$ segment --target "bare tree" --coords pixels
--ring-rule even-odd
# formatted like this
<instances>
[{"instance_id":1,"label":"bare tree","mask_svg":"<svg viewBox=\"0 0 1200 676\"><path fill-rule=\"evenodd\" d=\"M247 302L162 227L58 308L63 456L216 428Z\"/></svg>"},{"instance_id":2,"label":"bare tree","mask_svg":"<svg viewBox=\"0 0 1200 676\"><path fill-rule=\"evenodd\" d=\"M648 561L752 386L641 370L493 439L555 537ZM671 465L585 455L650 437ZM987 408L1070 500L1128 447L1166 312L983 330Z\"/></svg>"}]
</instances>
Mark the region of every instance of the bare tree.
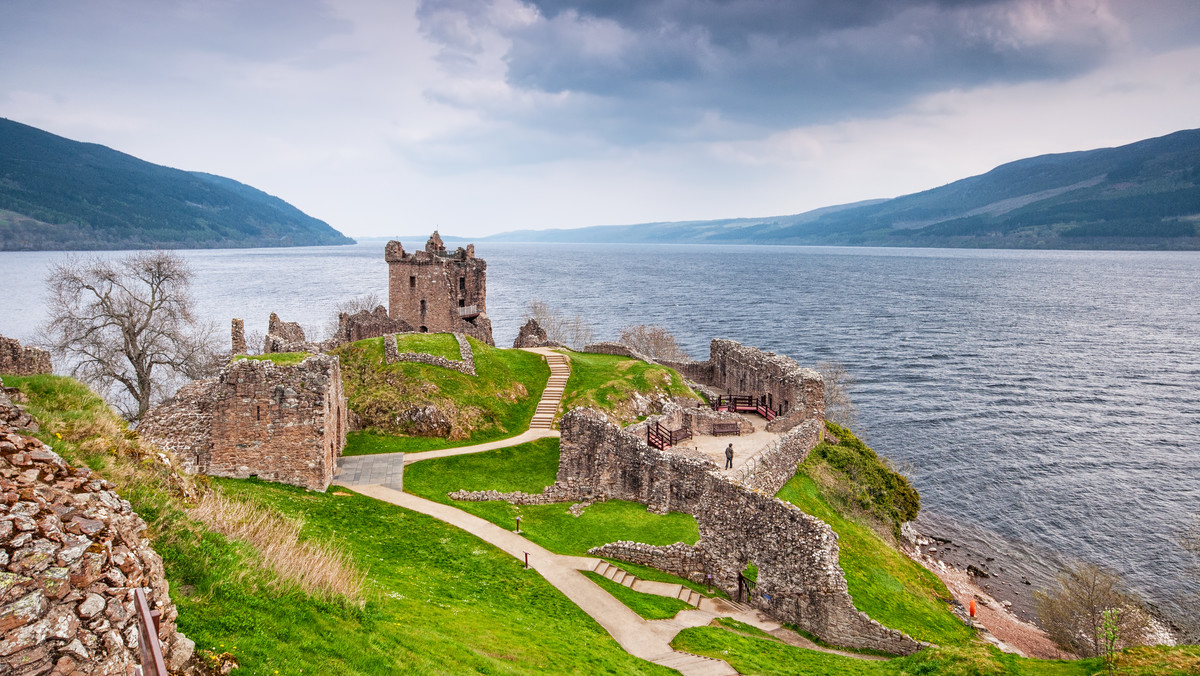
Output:
<instances>
[{"instance_id":1,"label":"bare tree","mask_svg":"<svg viewBox=\"0 0 1200 676\"><path fill-rule=\"evenodd\" d=\"M211 325L200 325L194 317L190 283L193 274L183 258L171 252L137 252L122 258L108 260L71 257L53 267L47 279L48 323L42 328L47 342L63 364L71 364L71 374L101 389L116 399L113 403L134 419L140 419L168 387L182 378L205 377L218 366Z\"/></svg>"},{"instance_id":2,"label":"bare tree","mask_svg":"<svg viewBox=\"0 0 1200 676\"><path fill-rule=\"evenodd\" d=\"M331 316L326 325L323 339L328 340L337 334L340 325L339 318L341 313L354 314L364 310L368 312L374 311L377 307L384 304L377 293L371 292L348 299L338 304L334 309Z\"/></svg>"},{"instance_id":3,"label":"bare tree","mask_svg":"<svg viewBox=\"0 0 1200 676\"><path fill-rule=\"evenodd\" d=\"M849 390L856 382L841 363L824 361L816 363L816 370L822 375L824 382L824 392L825 418L846 428L855 428L857 421L857 408L850 398Z\"/></svg>"},{"instance_id":4,"label":"bare tree","mask_svg":"<svg viewBox=\"0 0 1200 676\"><path fill-rule=\"evenodd\" d=\"M566 345L574 349L578 349L593 341L595 334L589 323L579 314L569 318L542 300L533 300L528 302L523 318L526 320L533 319L546 331L548 340L555 341Z\"/></svg>"},{"instance_id":5,"label":"bare tree","mask_svg":"<svg viewBox=\"0 0 1200 676\"><path fill-rule=\"evenodd\" d=\"M673 361L686 361L689 357L679 344L673 334L663 326L639 324L625 327L621 331L617 341L653 359L663 359Z\"/></svg>"},{"instance_id":6,"label":"bare tree","mask_svg":"<svg viewBox=\"0 0 1200 676\"><path fill-rule=\"evenodd\" d=\"M1123 590L1119 576L1096 565L1084 563L1070 567L1057 576L1059 589L1049 592L1035 591L1034 604L1039 620L1050 638L1061 648L1082 657L1092 657L1104 654L1106 634L1116 632L1116 646L1121 648L1142 644L1147 630L1147 615L1135 598ZM1106 626L1106 611L1118 611L1118 613L1108 613Z\"/></svg>"}]
</instances>

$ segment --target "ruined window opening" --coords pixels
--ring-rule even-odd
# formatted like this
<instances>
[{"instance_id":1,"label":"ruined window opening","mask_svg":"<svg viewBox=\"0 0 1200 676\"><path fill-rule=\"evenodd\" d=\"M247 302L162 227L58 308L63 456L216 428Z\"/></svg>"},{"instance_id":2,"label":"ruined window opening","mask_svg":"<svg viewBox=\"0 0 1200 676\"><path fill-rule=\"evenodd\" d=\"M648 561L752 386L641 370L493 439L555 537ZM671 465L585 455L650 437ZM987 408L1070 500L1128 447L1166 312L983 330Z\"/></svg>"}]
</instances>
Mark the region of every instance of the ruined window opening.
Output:
<instances>
[{"instance_id":1,"label":"ruined window opening","mask_svg":"<svg viewBox=\"0 0 1200 676\"><path fill-rule=\"evenodd\" d=\"M465 299L459 299L458 303L459 307L465 307Z\"/></svg>"},{"instance_id":2,"label":"ruined window opening","mask_svg":"<svg viewBox=\"0 0 1200 676\"><path fill-rule=\"evenodd\" d=\"M459 280L459 291L461 292L465 292L465 277L460 277Z\"/></svg>"},{"instance_id":3,"label":"ruined window opening","mask_svg":"<svg viewBox=\"0 0 1200 676\"><path fill-rule=\"evenodd\" d=\"M261 406L256 406L256 420L261 420Z\"/></svg>"},{"instance_id":4,"label":"ruined window opening","mask_svg":"<svg viewBox=\"0 0 1200 676\"><path fill-rule=\"evenodd\" d=\"M428 331L427 327L425 326L420 326L420 329L419 329L421 333L427 333Z\"/></svg>"},{"instance_id":5,"label":"ruined window opening","mask_svg":"<svg viewBox=\"0 0 1200 676\"><path fill-rule=\"evenodd\" d=\"M416 277L414 276L410 276L409 281L410 284L410 288L415 288L416 284Z\"/></svg>"},{"instance_id":6,"label":"ruined window opening","mask_svg":"<svg viewBox=\"0 0 1200 676\"><path fill-rule=\"evenodd\" d=\"M423 317L426 313L427 308L426 307L426 300L422 299L420 302L420 312Z\"/></svg>"}]
</instances>

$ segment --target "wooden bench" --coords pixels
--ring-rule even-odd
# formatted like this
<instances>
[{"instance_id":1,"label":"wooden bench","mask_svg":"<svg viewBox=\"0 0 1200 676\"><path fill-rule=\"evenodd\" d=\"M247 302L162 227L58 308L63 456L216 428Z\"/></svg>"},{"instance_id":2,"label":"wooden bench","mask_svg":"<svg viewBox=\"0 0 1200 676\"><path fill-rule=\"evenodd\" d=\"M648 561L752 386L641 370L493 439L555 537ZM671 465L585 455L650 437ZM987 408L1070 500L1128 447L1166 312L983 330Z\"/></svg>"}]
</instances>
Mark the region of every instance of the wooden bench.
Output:
<instances>
[{"instance_id":1,"label":"wooden bench","mask_svg":"<svg viewBox=\"0 0 1200 676\"><path fill-rule=\"evenodd\" d=\"M712 436L727 435L740 435L740 427L738 423L734 422L713 422Z\"/></svg>"}]
</instances>

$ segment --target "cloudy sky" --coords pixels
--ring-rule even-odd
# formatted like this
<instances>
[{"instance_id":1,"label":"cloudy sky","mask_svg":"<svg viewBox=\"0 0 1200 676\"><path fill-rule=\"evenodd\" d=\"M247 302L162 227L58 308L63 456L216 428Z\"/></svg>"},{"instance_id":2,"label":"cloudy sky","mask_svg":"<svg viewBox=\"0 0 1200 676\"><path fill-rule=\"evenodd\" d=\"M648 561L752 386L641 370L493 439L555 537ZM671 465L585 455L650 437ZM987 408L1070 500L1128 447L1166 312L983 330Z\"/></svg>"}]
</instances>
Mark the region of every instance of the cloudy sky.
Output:
<instances>
[{"instance_id":1,"label":"cloudy sky","mask_svg":"<svg viewBox=\"0 0 1200 676\"><path fill-rule=\"evenodd\" d=\"M0 0L0 115L78 140L100 143L156 163L225 175L277 195L352 236L417 234L439 226L444 233L478 236L503 230L790 214L823 206L928 189L1026 156L1117 145L1200 125L1200 1L1188 0L330 0Z\"/></svg>"}]
</instances>

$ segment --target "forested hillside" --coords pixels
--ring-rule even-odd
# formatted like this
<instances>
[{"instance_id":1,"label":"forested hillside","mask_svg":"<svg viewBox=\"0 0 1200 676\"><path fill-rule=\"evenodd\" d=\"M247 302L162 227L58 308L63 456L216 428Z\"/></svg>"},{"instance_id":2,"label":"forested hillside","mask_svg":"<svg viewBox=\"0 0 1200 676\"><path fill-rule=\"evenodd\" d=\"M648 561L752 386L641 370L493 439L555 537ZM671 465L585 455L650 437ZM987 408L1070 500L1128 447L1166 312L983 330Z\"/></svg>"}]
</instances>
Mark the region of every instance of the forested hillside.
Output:
<instances>
[{"instance_id":1,"label":"forested hillside","mask_svg":"<svg viewBox=\"0 0 1200 676\"><path fill-rule=\"evenodd\" d=\"M282 200L228 178L155 165L103 146L73 141L6 119L0 119L0 250L90 250L105 249L262 247L350 244L353 240Z\"/></svg>"}]
</instances>

